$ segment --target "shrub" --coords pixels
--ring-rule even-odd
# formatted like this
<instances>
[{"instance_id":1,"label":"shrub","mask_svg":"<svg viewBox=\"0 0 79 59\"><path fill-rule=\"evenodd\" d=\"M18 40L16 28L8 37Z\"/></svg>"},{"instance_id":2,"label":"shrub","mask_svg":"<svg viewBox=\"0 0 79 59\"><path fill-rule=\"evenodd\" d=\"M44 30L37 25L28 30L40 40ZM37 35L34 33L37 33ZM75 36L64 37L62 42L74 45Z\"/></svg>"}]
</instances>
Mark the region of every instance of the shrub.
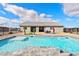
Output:
<instances>
[{"instance_id":1,"label":"shrub","mask_svg":"<svg viewBox=\"0 0 79 59\"><path fill-rule=\"evenodd\" d=\"M9 32L9 34L13 34L13 32Z\"/></svg>"},{"instance_id":2,"label":"shrub","mask_svg":"<svg viewBox=\"0 0 79 59\"><path fill-rule=\"evenodd\" d=\"M46 33L50 33L52 31L46 31Z\"/></svg>"}]
</instances>

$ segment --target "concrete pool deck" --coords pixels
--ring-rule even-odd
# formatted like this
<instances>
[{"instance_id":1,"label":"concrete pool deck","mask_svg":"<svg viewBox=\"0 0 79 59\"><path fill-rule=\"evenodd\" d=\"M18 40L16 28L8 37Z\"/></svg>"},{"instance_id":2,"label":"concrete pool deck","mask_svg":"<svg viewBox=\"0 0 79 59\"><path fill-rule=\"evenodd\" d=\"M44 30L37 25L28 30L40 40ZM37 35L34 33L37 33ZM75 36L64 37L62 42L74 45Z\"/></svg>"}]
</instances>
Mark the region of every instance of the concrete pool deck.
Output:
<instances>
[{"instance_id":1,"label":"concrete pool deck","mask_svg":"<svg viewBox=\"0 0 79 59\"><path fill-rule=\"evenodd\" d=\"M15 36L19 36L24 34L19 32L18 33L10 34L8 34L0 36L0 40L10 37Z\"/></svg>"},{"instance_id":2,"label":"concrete pool deck","mask_svg":"<svg viewBox=\"0 0 79 59\"><path fill-rule=\"evenodd\" d=\"M52 34L54 33L40 33L36 35L40 35L51 36L67 36L72 37L78 39L79 39L79 35L78 34L66 33L62 32L64 33Z\"/></svg>"},{"instance_id":3,"label":"concrete pool deck","mask_svg":"<svg viewBox=\"0 0 79 59\"><path fill-rule=\"evenodd\" d=\"M37 33L34 35L46 36L67 36L72 37L78 39L79 39L79 35L77 34L65 33L60 33L56 34L50 33ZM30 36L28 35L23 35L25 34L21 32L17 32L19 33L9 34L0 36L0 40L3 39L8 38L6 37L18 36Z\"/></svg>"}]
</instances>

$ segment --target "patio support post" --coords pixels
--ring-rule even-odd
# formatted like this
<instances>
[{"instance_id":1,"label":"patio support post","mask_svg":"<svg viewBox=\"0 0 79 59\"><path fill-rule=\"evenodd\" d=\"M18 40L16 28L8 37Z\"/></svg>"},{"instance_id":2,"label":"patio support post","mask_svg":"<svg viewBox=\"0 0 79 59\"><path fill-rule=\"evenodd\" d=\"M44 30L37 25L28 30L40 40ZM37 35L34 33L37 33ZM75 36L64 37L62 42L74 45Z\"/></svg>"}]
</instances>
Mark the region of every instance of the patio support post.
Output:
<instances>
[{"instance_id":1,"label":"patio support post","mask_svg":"<svg viewBox=\"0 0 79 59\"><path fill-rule=\"evenodd\" d=\"M24 35L26 35L25 26L24 28Z\"/></svg>"},{"instance_id":2,"label":"patio support post","mask_svg":"<svg viewBox=\"0 0 79 59\"><path fill-rule=\"evenodd\" d=\"M3 36L4 34L4 26L3 28Z\"/></svg>"}]
</instances>

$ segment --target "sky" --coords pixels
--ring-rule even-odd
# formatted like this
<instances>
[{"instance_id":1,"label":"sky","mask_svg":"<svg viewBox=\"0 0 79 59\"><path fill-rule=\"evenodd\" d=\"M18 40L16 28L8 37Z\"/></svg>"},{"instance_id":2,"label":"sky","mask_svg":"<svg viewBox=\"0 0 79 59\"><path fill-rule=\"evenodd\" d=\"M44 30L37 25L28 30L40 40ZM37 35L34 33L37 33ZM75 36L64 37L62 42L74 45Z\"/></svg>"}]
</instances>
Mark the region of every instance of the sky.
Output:
<instances>
[{"instance_id":1,"label":"sky","mask_svg":"<svg viewBox=\"0 0 79 59\"><path fill-rule=\"evenodd\" d=\"M78 7L79 4L75 3L74 4L72 3L64 3L66 4L62 3L64 4L60 3L6 3L8 4L3 3L1 4L0 5L0 25L6 24L5 25L5 26L12 27L19 27L19 23L23 21L33 21L37 19L38 18L46 18L49 20L43 20L46 21L51 21L48 19L54 20L52 21L58 22L64 26L65 27L79 27L79 5ZM40 21L41 21L41 19L37 20Z\"/></svg>"}]
</instances>

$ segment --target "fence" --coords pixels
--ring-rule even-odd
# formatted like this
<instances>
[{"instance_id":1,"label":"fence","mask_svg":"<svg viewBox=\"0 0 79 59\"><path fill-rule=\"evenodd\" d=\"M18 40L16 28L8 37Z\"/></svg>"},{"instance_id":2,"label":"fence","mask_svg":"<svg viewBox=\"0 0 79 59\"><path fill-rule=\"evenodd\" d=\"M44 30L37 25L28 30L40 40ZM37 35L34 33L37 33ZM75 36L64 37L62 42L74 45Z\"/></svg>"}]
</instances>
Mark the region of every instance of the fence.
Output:
<instances>
[{"instance_id":1,"label":"fence","mask_svg":"<svg viewBox=\"0 0 79 59\"><path fill-rule=\"evenodd\" d=\"M4 27L0 27L0 35L9 34L7 33L12 32L13 33L18 32L18 28L12 28Z\"/></svg>"},{"instance_id":2,"label":"fence","mask_svg":"<svg viewBox=\"0 0 79 59\"><path fill-rule=\"evenodd\" d=\"M79 28L64 28L64 32L73 33L78 33L79 32Z\"/></svg>"}]
</instances>

